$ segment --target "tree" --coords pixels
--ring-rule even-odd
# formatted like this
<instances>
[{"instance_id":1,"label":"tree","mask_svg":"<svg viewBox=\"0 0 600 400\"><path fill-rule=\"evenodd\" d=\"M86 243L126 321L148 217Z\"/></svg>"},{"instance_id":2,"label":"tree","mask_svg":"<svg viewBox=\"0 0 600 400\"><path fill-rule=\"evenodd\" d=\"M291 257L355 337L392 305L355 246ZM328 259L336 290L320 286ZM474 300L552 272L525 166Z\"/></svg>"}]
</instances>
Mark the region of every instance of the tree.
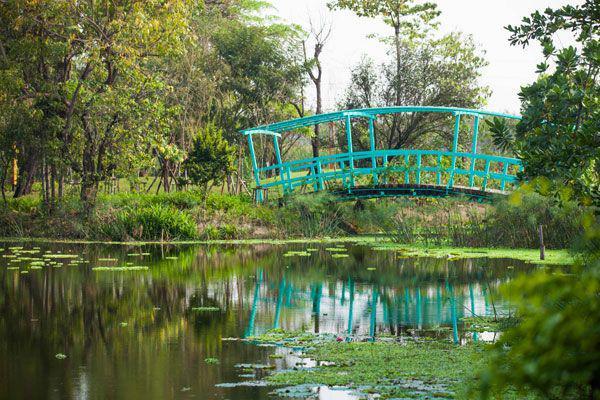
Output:
<instances>
[{"instance_id":1,"label":"tree","mask_svg":"<svg viewBox=\"0 0 600 400\"><path fill-rule=\"evenodd\" d=\"M80 196L87 213L94 207L99 183L122 163L134 164L138 157L147 154L147 146L161 117L169 115L168 111L155 113L164 107L162 100L167 89L160 74L151 67L160 58L179 51L182 37L186 30L187 5L184 0L161 1L117 0L102 2L76 2L57 0L42 2L14 0L1 3L1 13L3 28L1 41L9 65L22 84L15 100L21 104L30 104L39 115L39 124L20 154L29 154L27 159L35 161L42 154L42 161L54 170L59 161L77 173L81 180Z\"/></svg>"},{"instance_id":2,"label":"tree","mask_svg":"<svg viewBox=\"0 0 600 400\"><path fill-rule=\"evenodd\" d=\"M307 58L306 44L303 40L303 50L306 70L311 80L315 86L316 94L316 115L322 114L322 78L323 70L320 57L325 45L328 40L331 33L331 26L325 23L321 24L317 29L311 22L311 33L310 33L314 40L314 51L311 59ZM319 157L320 137L320 125L316 124L314 128L314 135L311 140L313 155L315 158Z\"/></svg>"},{"instance_id":3,"label":"tree","mask_svg":"<svg viewBox=\"0 0 600 400\"><path fill-rule=\"evenodd\" d=\"M527 46L531 40L538 40L543 46L544 61L538 65L538 80L521 89L523 119L516 127L516 133L496 119L489 124L497 143L512 147L523 161L525 169L522 177L531 181L527 186L536 188L546 195L572 192L581 203L598 202L598 184L600 176L600 102L598 79L600 60L600 3L590 0L578 6L569 5L556 10L548 8L543 13L537 12L523 19L522 25L506 27L512 33L511 44ZM600 398L600 228L597 218L598 208L592 208L584 219L583 234L578 247L583 256L577 268L569 274L541 272L521 277L504 289L506 295L517 308L518 324L503 334L494 346L488 368L481 374L480 387L485 397L501 393L509 387L524 393L533 393L543 398L565 399ZM552 37L560 30L573 32L581 50L571 46L557 50Z\"/></svg>"},{"instance_id":4,"label":"tree","mask_svg":"<svg viewBox=\"0 0 600 400\"><path fill-rule=\"evenodd\" d=\"M600 204L600 88L599 76L600 70L600 6L597 1L589 0L578 6L566 6L556 10L548 9L543 13L537 12L524 19L522 25L506 27L511 33L511 44L525 47L532 41L537 41L542 45L544 59L537 67L538 79L534 83L522 87L520 92L523 120L516 125L516 133L498 121L493 121L491 127L497 141L513 148L524 165L523 179L531 180L542 176L557 184L551 191L559 190L572 192L575 197L585 204L593 202ZM558 49L554 40L554 34L560 30L572 32L579 45Z\"/></svg>"},{"instance_id":5,"label":"tree","mask_svg":"<svg viewBox=\"0 0 600 400\"><path fill-rule=\"evenodd\" d=\"M435 3L427 2L416 2L412 0L335 0L329 3L329 7L333 9L347 9L353 11L359 16L374 18L381 17L386 24L392 27L394 31L393 40L395 52L395 70L392 74L394 78L392 86L394 97L390 105L415 105L406 103L402 95L403 86L401 81L403 62L403 48L405 44L417 38L426 36L429 30L436 27L435 19L441 14ZM400 115L394 115L392 118L391 133L401 135L400 131L401 119Z\"/></svg>"},{"instance_id":6,"label":"tree","mask_svg":"<svg viewBox=\"0 0 600 400\"><path fill-rule=\"evenodd\" d=\"M184 163L187 174L192 183L200 186L205 196L209 193L212 186L222 183L223 179L233 172L236 149L230 145L223 137L222 131L213 124L209 123L200 131L194 141L192 149Z\"/></svg>"},{"instance_id":7,"label":"tree","mask_svg":"<svg viewBox=\"0 0 600 400\"><path fill-rule=\"evenodd\" d=\"M397 68L393 60L376 67L370 59L365 59L353 69L350 83L340 107L347 109L395 106L398 94L401 100L399 104L412 105L478 108L487 96L489 92L488 88L479 86L478 79L486 62L478 53L476 47L471 38L457 33L453 33L439 38L425 38L403 41L400 50L400 72L397 76ZM450 128L452 124L446 115L440 114L415 113L403 115L399 115L391 120L382 118L377 124L378 131L376 136L379 144L385 148L397 148L425 144L429 141L438 139L447 145L451 142L452 133ZM357 137L358 147L368 149L368 142L365 134L363 138Z\"/></svg>"}]
</instances>

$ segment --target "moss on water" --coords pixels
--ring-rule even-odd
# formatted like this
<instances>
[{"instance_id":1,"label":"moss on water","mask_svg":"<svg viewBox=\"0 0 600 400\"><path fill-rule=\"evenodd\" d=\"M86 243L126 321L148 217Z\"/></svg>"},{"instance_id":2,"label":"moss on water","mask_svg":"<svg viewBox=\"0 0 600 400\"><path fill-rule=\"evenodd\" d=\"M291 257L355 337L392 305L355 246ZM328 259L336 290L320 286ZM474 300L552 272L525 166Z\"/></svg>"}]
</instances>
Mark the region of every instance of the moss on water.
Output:
<instances>
[{"instance_id":1,"label":"moss on water","mask_svg":"<svg viewBox=\"0 0 600 400\"><path fill-rule=\"evenodd\" d=\"M444 341L399 342L389 338L373 342L353 342L337 341L333 335L316 335L308 333L295 333L275 330L250 340L260 343L268 342L296 348L305 348L304 355L318 362L319 367L277 371L265 378L270 385L285 386L287 390L300 385L328 386L344 387L362 392L377 393L383 398L413 397L424 398L446 398L463 397L477 371L483 367L486 359L485 348L480 345L472 344L464 346L457 346Z\"/></svg>"},{"instance_id":2,"label":"moss on water","mask_svg":"<svg viewBox=\"0 0 600 400\"><path fill-rule=\"evenodd\" d=\"M375 250L382 251L393 251L397 252L399 258L410 257L422 257L445 258L451 261L454 260L480 258L492 258L496 259L500 258L520 260L528 263L539 264L562 265L571 265L575 263L576 257L567 250L546 250L546 254L545 260L540 260L540 252L536 249L514 249L492 248L473 248L439 247L409 246L389 243L372 248Z\"/></svg>"}]
</instances>

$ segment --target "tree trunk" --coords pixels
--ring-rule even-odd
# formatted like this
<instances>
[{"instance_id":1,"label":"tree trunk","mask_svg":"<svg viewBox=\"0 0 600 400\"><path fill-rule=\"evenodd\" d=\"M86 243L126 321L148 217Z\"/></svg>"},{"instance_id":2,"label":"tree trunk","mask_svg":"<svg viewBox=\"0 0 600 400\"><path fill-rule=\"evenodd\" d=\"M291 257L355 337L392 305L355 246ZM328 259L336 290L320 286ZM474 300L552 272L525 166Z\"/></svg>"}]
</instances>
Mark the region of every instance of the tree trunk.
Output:
<instances>
[{"instance_id":1,"label":"tree trunk","mask_svg":"<svg viewBox=\"0 0 600 400\"><path fill-rule=\"evenodd\" d=\"M168 193L170 192L170 172L169 174L170 168L170 164L168 160L164 159L163 162L162 174L163 186L165 192Z\"/></svg>"},{"instance_id":2,"label":"tree trunk","mask_svg":"<svg viewBox=\"0 0 600 400\"><path fill-rule=\"evenodd\" d=\"M313 157L315 158L319 157L320 153L320 125L318 124L314 126L314 136L311 141L312 143ZM321 83L322 81L320 75L319 78L315 80L316 94L316 114L318 115L322 114L322 98Z\"/></svg>"},{"instance_id":3,"label":"tree trunk","mask_svg":"<svg viewBox=\"0 0 600 400\"><path fill-rule=\"evenodd\" d=\"M17 198L31 193L32 187L35 180L35 176L38 165L39 160L37 156L37 151L31 150L28 154L22 166L18 171L18 178L13 197Z\"/></svg>"},{"instance_id":4,"label":"tree trunk","mask_svg":"<svg viewBox=\"0 0 600 400\"><path fill-rule=\"evenodd\" d=\"M81 188L80 199L82 203L84 212L86 215L90 215L95 206L98 191L99 183L97 180L93 180L88 177L83 179Z\"/></svg>"}]
</instances>

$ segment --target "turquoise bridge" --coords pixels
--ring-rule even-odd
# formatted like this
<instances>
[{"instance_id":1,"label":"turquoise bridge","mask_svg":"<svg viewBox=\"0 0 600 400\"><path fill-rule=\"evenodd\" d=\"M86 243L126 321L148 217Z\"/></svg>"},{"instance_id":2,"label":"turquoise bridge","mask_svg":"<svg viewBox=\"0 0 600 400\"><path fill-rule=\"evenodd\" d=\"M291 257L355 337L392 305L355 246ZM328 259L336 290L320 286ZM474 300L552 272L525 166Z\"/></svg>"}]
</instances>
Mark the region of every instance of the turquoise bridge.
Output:
<instances>
[{"instance_id":1,"label":"turquoise bridge","mask_svg":"<svg viewBox=\"0 0 600 400\"><path fill-rule=\"evenodd\" d=\"M480 110L442 107L420 107L406 106L352 110L323 114L261 126L242 131L247 139L252 162L256 200L263 203L272 189L285 196L298 190L329 191L340 197L353 199L395 196L434 197L461 195L480 200L499 194L504 194L513 189L519 172L524 170L519 159L478 153L478 137L482 118L493 117L520 120L519 116ZM411 113L444 113L449 115L449 122L454 121L452 147L438 150L406 149L376 149L376 122L380 116ZM311 158L283 161L280 146L281 134L325 123L343 123L345 130L347 152ZM258 135L271 136L276 163L259 167L253 138ZM366 150L353 151L353 124L360 120L367 123L370 148ZM459 136L465 123L472 123L470 152L459 152Z\"/></svg>"}]
</instances>

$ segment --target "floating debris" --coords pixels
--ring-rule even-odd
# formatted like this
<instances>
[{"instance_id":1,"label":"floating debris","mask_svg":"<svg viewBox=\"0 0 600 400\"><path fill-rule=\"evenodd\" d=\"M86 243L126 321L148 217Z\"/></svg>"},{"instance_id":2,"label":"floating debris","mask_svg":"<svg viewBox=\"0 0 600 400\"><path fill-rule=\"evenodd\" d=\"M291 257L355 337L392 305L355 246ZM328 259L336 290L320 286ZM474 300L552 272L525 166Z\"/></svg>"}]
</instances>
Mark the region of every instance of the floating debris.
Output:
<instances>
[{"instance_id":1,"label":"floating debris","mask_svg":"<svg viewBox=\"0 0 600 400\"><path fill-rule=\"evenodd\" d=\"M55 353L55 358L61 360L68 358L66 357L68 356L62 353L57 353L56 355Z\"/></svg>"},{"instance_id":2,"label":"floating debris","mask_svg":"<svg viewBox=\"0 0 600 400\"><path fill-rule=\"evenodd\" d=\"M229 383L224 383L216 384L215 387L225 388L244 387L266 387L267 383L264 381L241 381L243 382Z\"/></svg>"},{"instance_id":3,"label":"floating debris","mask_svg":"<svg viewBox=\"0 0 600 400\"><path fill-rule=\"evenodd\" d=\"M246 370L261 369L273 369L274 367L268 364L263 364L255 363L257 364L247 363L241 363L233 365L235 366L233 367L238 368Z\"/></svg>"},{"instance_id":4,"label":"floating debris","mask_svg":"<svg viewBox=\"0 0 600 400\"><path fill-rule=\"evenodd\" d=\"M79 255L73 254L62 254L57 253L53 254L44 254L43 256L44 258L57 259L62 259L79 258Z\"/></svg>"}]
</instances>

